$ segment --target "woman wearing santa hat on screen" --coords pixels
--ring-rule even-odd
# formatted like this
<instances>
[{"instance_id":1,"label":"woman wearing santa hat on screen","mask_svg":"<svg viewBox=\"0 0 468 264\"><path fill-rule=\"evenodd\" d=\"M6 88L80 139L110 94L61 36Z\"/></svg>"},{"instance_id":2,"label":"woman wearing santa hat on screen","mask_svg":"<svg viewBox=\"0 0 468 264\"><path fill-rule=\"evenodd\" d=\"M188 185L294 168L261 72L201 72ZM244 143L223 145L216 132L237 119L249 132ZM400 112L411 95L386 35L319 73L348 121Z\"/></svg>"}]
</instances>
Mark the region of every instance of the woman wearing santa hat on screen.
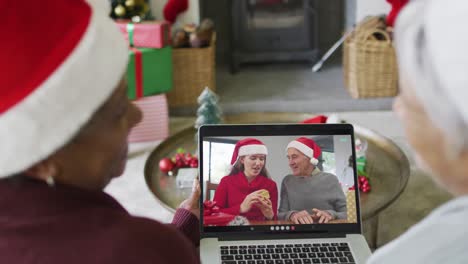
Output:
<instances>
[{"instance_id":1,"label":"woman wearing santa hat on screen","mask_svg":"<svg viewBox=\"0 0 468 264\"><path fill-rule=\"evenodd\" d=\"M338 219L346 219L347 215L346 198L343 192L340 184L336 176L332 174L323 172L317 167L321 153L321 149L312 139L304 137L299 137L289 143L286 149L288 161L292 174L285 177L282 182L281 189L281 198L279 210L279 219L290 220L297 224L327 223L331 220Z\"/></svg>"},{"instance_id":2,"label":"woman wearing santa hat on screen","mask_svg":"<svg viewBox=\"0 0 468 264\"><path fill-rule=\"evenodd\" d=\"M128 56L128 48L122 35L108 15L105 0L83 1L44 0L40 1L1 1L0 6L4 12L0 19L1 25L8 25L3 32L3 40L0 45L0 95L0 263L52 263L200 263L196 245L199 241L198 226L199 222L195 213L199 195L199 189L194 187L194 193L176 212L172 226L148 219L132 216L114 199L102 190L114 178L120 176L124 171L127 155L127 137L130 129L141 120L141 112L127 99L125 78Z\"/></svg>"},{"instance_id":3,"label":"woman wearing santa hat on screen","mask_svg":"<svg viewBox=\"0 0 468 264\"><path fill-rule=\"evenodd\" d=\"M259 140L252 138L246 138L236 143L231 160L232 170L227 176L223 177L215 193L214 200L222 212L234 215L240 215L245 217L250 220L269 220L276 219L277 215L277 209L278 193L276 184L269 176L265 167L268 152L266 146Z\"/></svg>"}]
</instances>

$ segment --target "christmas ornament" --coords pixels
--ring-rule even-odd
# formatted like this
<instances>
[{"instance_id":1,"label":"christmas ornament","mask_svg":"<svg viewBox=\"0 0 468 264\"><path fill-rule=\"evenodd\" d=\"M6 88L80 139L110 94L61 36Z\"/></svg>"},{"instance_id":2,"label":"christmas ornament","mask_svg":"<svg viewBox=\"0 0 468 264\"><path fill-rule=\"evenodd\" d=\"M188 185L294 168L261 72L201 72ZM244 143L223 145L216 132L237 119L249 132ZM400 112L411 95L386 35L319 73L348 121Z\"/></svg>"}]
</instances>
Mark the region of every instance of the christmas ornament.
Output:
<instances>
[{"instance_id":1,"label":"christmas ornament","mask_svg":"<svg viewBox=\"0 0 468 264\"><path fill-rule=\"evenodd\" d=\"M117 5L114 10L115 15L119 17L124 17L126 13L126 11L125 7L124 7L121 5Z\"/></svg>"},{"instance_id":2,"label":"christmas ornament","mask_svg":"<svg viewBox=\"0 0 468 264\"><path fill-rule=\"evenodd\" d=\"M131 22L137 23L143 20L147 20L152 18L149 7L148 0L110 0L111 8L112 12L111 12L110 16L115 19L129 19L133 21Z\"/></svg>"},{"instance_id":3,"label":"christmas ornament","mask_svg":"<svg viewBox=\"0 0 468 264\"><path fill-rule=\"evenodd\" d=\"M369 181L369 179L367 177L360 175L358 177L358 186L359 190L365 193L366 193L370 192L371 188Z\"/></svg>"},{"instance_id":4,"label":"christmas ornament","mask_svg":"<svg viewBox=\"0 0 468 264\"><path fill-rule=\"evenodd\" d=\"M171 159L167 158L164 158L160 160L159 164L159 168L163 173L167 173L171 172L174 168L175 164L173 163Z\"/></svg>"},{"instance_id":5,"label":"christmas ornament","mask_svg":"<svg viewBox=\"0 0 468 264\"><path fill-rule=\"evenodd\" d=\"M126 0L125 2L125 6L129 8L129 9L133 9L135 6L135 0Z\"/></svg>"},{"instance_id":6,"label":"christmas ornament","mask_svg":"<svg viewBox=\"0 0 468 264\"><path fill-rule=\"evenodd\" d=\"M198 168L198 158L190 153L185 151L186 150L182 148L178 148L175 155L171 158L165 158L161 159L159 164L161 172L166 173L167 173L171 176L175 174L175 172L181 168Z\"/></svg>"},{"instance_id":7,"label":"christmas ornament","mask_svg":"<svg viewBox=\"0 0 468 264\"><path fill-rule=\"evenodd\" d=\"M143 19L139 16L133 16L131 20L132 20L133 23L140 23L142 20Z\"/></svg>"}]
</instances>

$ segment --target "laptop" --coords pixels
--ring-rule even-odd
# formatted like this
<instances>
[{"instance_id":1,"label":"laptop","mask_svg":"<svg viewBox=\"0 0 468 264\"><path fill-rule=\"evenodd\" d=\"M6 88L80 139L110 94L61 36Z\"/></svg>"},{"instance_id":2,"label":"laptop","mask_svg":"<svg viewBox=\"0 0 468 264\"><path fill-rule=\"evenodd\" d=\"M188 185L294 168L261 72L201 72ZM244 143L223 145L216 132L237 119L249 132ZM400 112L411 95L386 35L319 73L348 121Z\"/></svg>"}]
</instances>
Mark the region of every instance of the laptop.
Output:
<instances>
[{"instance_id":1,"label":"laptop","mask_svg":"<svg viewBox=\"0 0 468 264\"><path fill-rule=\"evenodd\" d=\"M200 251L202 264L264 264L331 263L365 263L371 252L362 233L358 187L349 186L357 183L353 126L348 124L255 124L253 125L207 125L200 127L198 136L199 144L199 174L202 194L200 201L200 228L201 232ZM300 176L297 171L298 165L292 160L297 158L287 145L306 151L300 144L307 145L311 139L320 149L314 148L316 156L307 153L318 160L314 164L312 176ZM264 203L256 202L250 203L250 211L241 213L239 201L257 189ZM292 214L302 211L309 212L312 222L293 222ZM255 156L250 160L259 159L254 170L248 170L249 163L244 163L251 156L233 157L234 151L239 155L246 152ZM235 151L237 142L249 142L245 139L254 139L254 146ZM312 208L328 212L333 217L326 221L317 216ZM270 205L267 210L259 210L265 204ZM236 162L241 162L245 166L239 167ZM264 189L269 190L268 195L264 195ZM257 156L253 150L263 154ZM249 175L249 182L244 175ZM239 168L236 173L234 167Z\"/></svg>"}]
</instances>

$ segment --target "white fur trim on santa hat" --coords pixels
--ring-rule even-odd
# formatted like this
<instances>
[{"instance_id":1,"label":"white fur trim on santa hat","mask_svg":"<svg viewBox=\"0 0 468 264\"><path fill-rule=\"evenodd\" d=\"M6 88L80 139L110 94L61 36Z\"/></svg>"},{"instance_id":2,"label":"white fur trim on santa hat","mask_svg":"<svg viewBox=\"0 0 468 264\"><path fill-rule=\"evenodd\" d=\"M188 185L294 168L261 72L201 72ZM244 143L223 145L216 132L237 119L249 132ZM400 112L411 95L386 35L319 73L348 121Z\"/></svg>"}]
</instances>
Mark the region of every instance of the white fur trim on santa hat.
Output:
<instances>
[{"instance_id":1,"label":"white fur trim on santa hat","mask_svg":"<svg viewBox=\"0 0 468 264\"><path fill-rule=\"evenodd\" d=\"M310 162L314 165L316 165L318 164L318 160L313 156L314 152L313 149L312 149L306 145L298 141L294 141L296 140L292 141L288 144L286 149L293 148L295 148L301 152L305 155L310 158Z\"/></svg>"},{"instance_id":2,"label":"white fur trim on santa hat","mask_svg":"<svg viewBox=\"0 0 468 264\"><path fill-rule=\"evenodd\" d=\"M53 73L50 77L43 82L39 87L22 101L0 116L0 140L1 144L0 161L0 178L12 175L21 172L49 156L70 141L103 103L108 99L115 89L126 71L128 56L128 50L125 40L112 20L100 10L93 10L88 27L77 45L71 53Z\"/></svg>"},{"instance_id":3,"label":"white fur trim on santa hat","mask_svg":"<svg viewBox=\"0 0 468 264\"><path fill-rule=\"evenodd\" d=\"M434 0L432 1L410 1L400 13L396 21L395 32L395 42L399 66L399 77L402 91L409 89L421 102L433 124L443 131L446 140L449 145L446 155L451 156L458 155L463 148L468 148L468 105L466 101L468 94L467 84L468 78L466 71L468 64L468 55L466 51L466 44L468 37L466 23L466 14L468 10L468 0L456 0L450 1Z\"/></svg>"},{"instance_id":4,"label":"white fur trim on santa hat","mask_svg":"<svg viewBox=\"0 0 468 264\"><path fill-rule=\"evenodd\" d=\"M248 155L258 154L262 154L267 155L268 153L268 151L265 145L246 145L239 148L238 157Z\"/></svg>"}]
</instances>

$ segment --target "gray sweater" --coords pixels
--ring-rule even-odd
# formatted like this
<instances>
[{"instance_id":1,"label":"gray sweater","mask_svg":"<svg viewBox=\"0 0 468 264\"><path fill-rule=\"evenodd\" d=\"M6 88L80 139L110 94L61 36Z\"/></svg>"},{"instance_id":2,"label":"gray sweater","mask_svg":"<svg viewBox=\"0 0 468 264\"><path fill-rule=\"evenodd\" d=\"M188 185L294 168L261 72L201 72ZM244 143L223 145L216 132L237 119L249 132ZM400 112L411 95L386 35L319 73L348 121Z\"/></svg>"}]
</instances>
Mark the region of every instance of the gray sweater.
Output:
<instances>
[{"instance_id":1,"label":"gray sweater","mask_svg":"<svg viewBox=\"0 0 468 264\"><path fill-rule=\"evenodd\" d=\"M288 220L291 214L302 210L306 210L312 214L312 209L315 208L329 212L335 219L347 219L347 214L346 199L339 182L336 176L333 174L322 172L317 168L313 171L312 176L300 176L288 175L283 179L281 187L281 195L278 219L283 220Z\"/></svg>"}]
</instances>

